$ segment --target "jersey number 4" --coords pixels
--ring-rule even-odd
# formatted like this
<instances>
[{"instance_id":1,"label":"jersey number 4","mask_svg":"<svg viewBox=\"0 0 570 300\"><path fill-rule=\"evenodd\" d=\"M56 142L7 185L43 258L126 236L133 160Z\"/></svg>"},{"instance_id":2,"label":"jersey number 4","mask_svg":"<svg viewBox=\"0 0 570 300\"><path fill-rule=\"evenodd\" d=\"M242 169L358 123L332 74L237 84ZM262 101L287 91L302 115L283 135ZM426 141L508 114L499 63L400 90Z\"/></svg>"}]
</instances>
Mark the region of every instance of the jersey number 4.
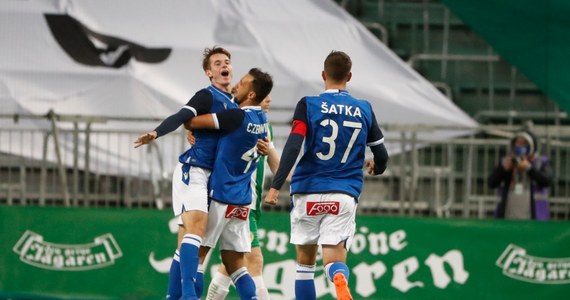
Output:
<instances>
[{"instance_id":1,"label":"jersey number 4","mask_svg":"<svg viewBox=\"0 0 570 300\"><path fill-rule=\"evenodd\" d=\"M322 140L325 143L329 144L329 150L327 154L320 152L316 154L319 159L324 160L330 160L335 153L336 147L336 140L338 136L338 132L339 128L337 123L331 119L326 119L320 122L320 126L330 126L332 129L331 135L328 137L323 137ZM362 123L356 122L347 121L343 121L342 127L353 128L354 130L341 160L341 163L345 163L356 140L358 135L360 132L362 127Z\"/></svg>"},{"instance_id":2,"label":"jersey number 4","mask_svg":"<svg viewBox=\"0 0 570 300\"><path fill-rule=\"evenodd\" d=\"M257 151L257 149L258 148L254 147L242 154L241 159L247 162L247 164L243 172L243 174L247 173L253 162L256 162L260 157Z\"/></svg>"}]
</instances>

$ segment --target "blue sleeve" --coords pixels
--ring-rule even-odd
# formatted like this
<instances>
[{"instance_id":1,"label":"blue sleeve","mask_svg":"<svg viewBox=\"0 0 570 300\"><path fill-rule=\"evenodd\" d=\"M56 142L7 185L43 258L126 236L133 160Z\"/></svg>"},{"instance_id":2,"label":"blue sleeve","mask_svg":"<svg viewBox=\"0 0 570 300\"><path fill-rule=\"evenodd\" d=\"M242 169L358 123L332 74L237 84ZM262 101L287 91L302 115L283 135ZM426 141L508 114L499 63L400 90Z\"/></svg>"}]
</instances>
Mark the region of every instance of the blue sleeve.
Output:
<instances>
[{"instance_id":1,"label":"blue sleeve","mask_svg":"<svg viewBox=\"0 0 570 300\"><path fill-rule=\"evenodd\" d=\"M377 122L375 115L373 111L371 111L372 116L372 120L371 127L369 130L367 138L367 144L374 144L379 142L377 141L383 141L384 136Z\"/></svg>"},{"instance_id":2,"label":"blue sleeve","mask_svg":"<svg viewBox=\"0 0 570 300\"><path fill-rule=\"evenodd\" d=\"M161 136L165 135L177 129L181 125L187 121L192 119L194 116L203 114L208 113L212 106L213 102L213 98L211 93L208 90L204 89L198 92L189 100L187 104L183 107L176 113L168 117L157 127L154 129L157 133L157 138Z\"/></svg>"}]
</instances>

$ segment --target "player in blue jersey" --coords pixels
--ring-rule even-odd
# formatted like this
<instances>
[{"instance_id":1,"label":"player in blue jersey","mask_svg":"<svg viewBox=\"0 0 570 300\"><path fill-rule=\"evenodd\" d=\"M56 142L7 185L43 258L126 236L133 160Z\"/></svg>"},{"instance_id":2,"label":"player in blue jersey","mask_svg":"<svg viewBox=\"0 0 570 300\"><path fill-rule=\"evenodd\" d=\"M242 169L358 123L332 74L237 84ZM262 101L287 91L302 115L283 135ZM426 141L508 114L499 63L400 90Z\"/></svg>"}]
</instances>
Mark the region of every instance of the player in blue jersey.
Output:
<instances>
[{"instance_id":1,"label":"player in blue jersey","mask_svg":"<svg viewBox=\"0 0 570 300\"><path fill-rule=\"evenodd\" d=\"M366 164L369 173L373 175L382 174L387 167L388 153L383 143L384 139L369 101L354 99L346 89L347 82L351 79L351 58L343 52L333 50L326 58L322 75L325 85L325 92L317 96L304 97L298 102L293 118L292 129L283 150L279 167L265 200L269 204L277 204L278 192L295 163L304 140L305 150L293 173L291 184L292 203L291 220L291 243L296 245L297 267L295 286L296 299L316 299L314 279L318 246L322 246L322 258L326 276L335 284L338 299L352 299L348 287L349 269L346 263L347 254L355 231L355 217L358 199L362 190L363 180L362 168L365 164L365 147L369 146L375 158Z\"/></svg>"},{"instance_id":2,"label":"player in blue jersey","mask_svg":"<svg viewBox=\"0 0 570 300\"><path fill-rule=\"evenodd\" d=\"M269 130L268 135L269 145L267 159L265 161L265 156L261 156L258 163L256 171L252 173L251 183L252 189L252 202L250 209L249 217L251 237L251 252L245 254L246 266L256 285L256 294L259 300L269 300L269 294L263 279L263 256L258 237L257 231L261 215L262 194L265 175L265 167L264 162L266 161L273 175L276 173L279 163L279 155L273 144L273 136L271 124L269 122ZM213 276L208 289L206 299L213 300L220 300L225 299L229 291L231 280L223 264L220 264L217 271ZM271 97L269 94L260 104L263 111L267 114L271 103Z\"/></svg>"},{"instance_id":3,"label":"player in blue jersey","mask_svg":"<svg viewBox=\"0 0 570 300\"><path fill-rule=\"evenodd\" d=\"M178 248L175 253L170 272L167 299L178 299L181 295L183 299L196 299L195 283L198 264L198 250L204 236L207 223L208 203L207 184L214 162L215 154L220 133L215 131L207 130L197 130L193 133L199 141L179 157L179 162L173 173L172 193L174 214L179 217ZM166 118L156 129L141 136L135 142L135 147L150 143L155 139L177 129L180 125L198 115L221 112L228 108L238 108L237 104L233 100L233 96L228 92L233 74L231 62L231 54L226 49L219 47L205 48L203 55L202 66L206 76L210 79L211 85L197 92L180 111Z\"/></svg>"},{"instance_id":4,"label":"player in blue jersey","mask_svg":"<svg viewBox=\"0 0 570 300\"><path fill-rule=\"evenodd\" d=\"M249 71L240 81L235 89L234 95L242 110L234 109L215 114L196 117L191 120L190 125L192 129L216 128L224 132L219 141L213 170L209 180L209 192L210 202L208 223L204 240L200 252L200 262L202 263L209 250L215 246L219 239L222 260L239 294L241 299L256 299L256 286L245 266L244 254L251 251L251 242L248 217L252 198L251 178L252 174L257 168L259 157L256 147L258 139L265 139L269 131L267 119L259 104L271 90L273 83L270 75L255 68Z\"/></svg>"}]
</instances>

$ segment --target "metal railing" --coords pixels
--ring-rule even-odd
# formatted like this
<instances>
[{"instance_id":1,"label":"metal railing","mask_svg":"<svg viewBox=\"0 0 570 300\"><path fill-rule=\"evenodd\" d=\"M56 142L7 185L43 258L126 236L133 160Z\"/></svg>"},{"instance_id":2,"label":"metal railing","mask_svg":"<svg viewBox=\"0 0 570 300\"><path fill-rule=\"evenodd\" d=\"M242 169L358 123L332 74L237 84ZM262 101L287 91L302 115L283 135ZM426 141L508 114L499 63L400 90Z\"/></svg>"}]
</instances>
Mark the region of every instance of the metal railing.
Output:
<instances>
[{"instance_id":1,"label":"metal railing","mask_svg":"<svg viewBox=\"0 0 570 300\"><path fill-rule=\"evenodd\" d=\"M134 149L131 144L141 133L156 125L156 119L138 120L121 119L125 123L138 126L123 126L132 129L112 130L96 128L91 121L74 120L75 124L66 127L65 117L53 114L45 117L43 129L0 128L0 204L13 205L107 206L161 208L169 206L171 199L171 173L179 155L186 147L184 130L161 138L149 147ZM481 139L469 134L468 138L438 139L422 137L424 132L453 131L453 127L442 127L413 125L399 126L385 124L386 142L392 150L388 169L383 176L366 176L359 207L362 213L415 216L489 218L499 197L486 186L486 178L497 164L501 154L507 151L509 133L515 130L514 126L485 126L476 130L504 138ZM551 197L553 219L568 219L570 207L570 174L570 148L570 144L562 141L570 138L570 129L563 127L554 128L537 126L533 129L541 138L542 149L553 159L555 176ZM284 144L287 136L277 135L274 140L278 151ZM285 209L289 200L287 194L282 192L281 209ZM274 128L290 126L284 122L276 122ZM465 132L467 128L454 128L460 132ZM117 118L103 119L100 124Z\"/></svg>"},{"instance_id":2,"label":"metal railing","mask_svg":"<svg viewBox=\"0 0 570 300\"><path fill-rule=\"evenodd\" d=\"M384 26L377 22L365 22L367 23L363 23L367 29L372 30L379 32L381 41L386 45L388 45L389 40L388 31Z\"/></svg>"},{"instance_id":3,"label":"metal railing","mask_svg":"<svg viewBox=\"0 0 570 300\"><path fill-rule=\"evenodd\" d=\"M0 204L25 204L76 206L130 206L158 207L163 206L162 200L169 197L170 189L166 185L170 180L171 169L177 160L177 156L185 149L185 136L182 131L163 137L161 141L139 149L133 149L132 142L145 130L152 129L158 123L156 119L150 118L143 119L67 116L50 113L45 116L14 115L0 115L0 120L5 125L0 130ZM96 128L104 124L117 121L126 123L128 128L137 128L124 130ZM31 129L30 124L17 126L25 120L35 121ZM13 124L5 123L10 119L14 120Z\"/></svg>"}]
</instances>

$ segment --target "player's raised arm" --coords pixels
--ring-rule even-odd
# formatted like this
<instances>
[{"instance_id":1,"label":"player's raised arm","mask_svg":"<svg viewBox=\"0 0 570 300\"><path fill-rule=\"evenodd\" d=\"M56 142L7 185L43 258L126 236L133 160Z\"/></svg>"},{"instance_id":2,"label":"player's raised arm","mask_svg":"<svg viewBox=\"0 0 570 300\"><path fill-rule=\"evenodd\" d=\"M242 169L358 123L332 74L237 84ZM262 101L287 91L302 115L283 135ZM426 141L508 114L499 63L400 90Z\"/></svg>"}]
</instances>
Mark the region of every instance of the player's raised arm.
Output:
<instances>
[{"instance_id":1,"label":"player's raised arm","mask_svg":"<svg viewBox=\"0 0 570 300\"><path fill-rule=\"evenodd\" d=\"M159 137L167 134L177 129L181 125L190 120L195 116L203 114L209 111L212 105L213 101L212 95L205 90L201 90L192 97L185 106L184 106L176 113L163 120L155 129L142 135L134 142L135 148L139 147L142 145L150 143Z\"/></svg>"}]
</instances>

